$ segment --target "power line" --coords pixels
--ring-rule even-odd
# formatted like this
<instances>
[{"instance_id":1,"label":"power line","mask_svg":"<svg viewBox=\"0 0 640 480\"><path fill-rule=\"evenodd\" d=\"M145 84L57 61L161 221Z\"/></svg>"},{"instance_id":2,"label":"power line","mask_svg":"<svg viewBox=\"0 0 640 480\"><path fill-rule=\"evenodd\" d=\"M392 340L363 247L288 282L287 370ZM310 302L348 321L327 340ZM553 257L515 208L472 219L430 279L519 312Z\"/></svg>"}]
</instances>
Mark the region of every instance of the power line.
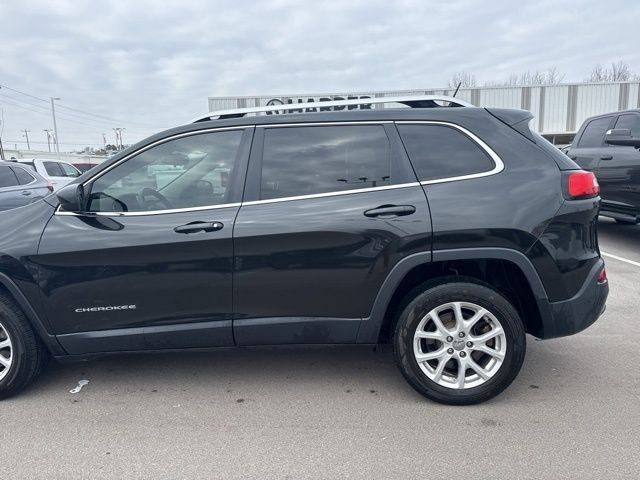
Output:
<instances>
[{"instance_id":1,"label":"power line","mask_svg":"<svg viewBox=\"0 0 640 480\"><path fill-rule=\"evenodd\" d=\"M0 97L4 97L4 99L0 99L0 101L12 106L24 109L31 112L49 116L51 112L50 106L47 107L0 93ZM73 113L56 111L56 116L69 122L87 126L87 123L92 123L95 125L88 125L101 127L110 126L110 124L105 121L82 117ZM133 128L132 131L135 131L147 133L154 129ZM34 110L23 105L21 103L40 109L41 110ZM59 108L60 104L55 105Z\"/></svg>"},{"instance_id":2,"label":"power line","mask_svg":"<svg viewBox=\"0 0 640 480\"><path fill-rule=\"evenodd\" d=\"M58 105L58 107L80 113L84 115L94 117L113 122L122 123L132 125L136 125L145 128L153 129L157 129L157 127L137 122L129 121L124 121L116 119L102 115L96 114L86 111L63 105ZM39 101L49 103L49 100L29 94L13 88L7 86L3 84L0 84L0 88L5 88L16 93L32 98Z\"/></svg>"}]
</instances>

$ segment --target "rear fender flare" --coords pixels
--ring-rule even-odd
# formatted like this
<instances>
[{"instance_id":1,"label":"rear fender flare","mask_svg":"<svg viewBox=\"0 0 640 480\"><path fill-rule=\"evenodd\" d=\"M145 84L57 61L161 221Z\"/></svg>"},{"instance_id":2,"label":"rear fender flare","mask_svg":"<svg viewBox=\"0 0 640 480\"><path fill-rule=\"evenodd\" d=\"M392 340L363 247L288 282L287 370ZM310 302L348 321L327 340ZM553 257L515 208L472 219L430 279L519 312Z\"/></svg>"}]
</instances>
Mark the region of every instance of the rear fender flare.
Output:
<instances>
[{"instance_id":1,"label":"rear fender flare","mask_svg":"<svg viewBox=\"0 0 640 480\"><path fill-rule=\"evenodd\" d=\"M384 321L386 312L394 293L405 277L415 266L437 262L457 260L482 259L492 259L509 261L518 266L527 279L532 290L544 324L546 319L550 318L549 301L543 284L537 272L529 259L521 252L506 248L466 248L462 249L439 250L431 252L422 252L406 257L396 264L385 280L375 300L369 317L363 319L357 337L356 343L376 344Z\"/></svg>"}]
</instances>

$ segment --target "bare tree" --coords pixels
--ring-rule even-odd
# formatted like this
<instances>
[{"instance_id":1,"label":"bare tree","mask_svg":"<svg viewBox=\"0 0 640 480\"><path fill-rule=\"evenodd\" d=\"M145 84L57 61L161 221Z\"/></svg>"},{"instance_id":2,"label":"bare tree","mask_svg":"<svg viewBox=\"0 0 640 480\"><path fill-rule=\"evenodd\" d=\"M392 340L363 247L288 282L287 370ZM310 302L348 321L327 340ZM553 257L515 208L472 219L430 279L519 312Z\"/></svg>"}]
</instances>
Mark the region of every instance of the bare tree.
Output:
<instances>
[{"instance_id":1,"label":"bare tree","mask_svg":"<svg viewBox=\"0 0 640 480\"><path fill-rule=\"evenodd\" d=\"M547 70L546 75L546 85L555 85L561 83L565 77L565 73L560 73L558 69L554 66Z\"/></svg>"},{"instance_id":2,"label":"bare tree","mask_svg":"<svg viewBox=\"0 0 640 480\"><path fill-rule=\"evenodd\" d=\"M619 61L611 63L611 68L607 68L598 63L599 64L594 65L590 74L586 81L593 82L620 82L638 79L638 74L633 74L629 66L624 61Z\"/></svg>"},{"instance_id":3,"label":"bare tree","mask_svg":"<svg viewBox=\"0 0 640 480\"><path fill-rule=\"evenodd\" d=\"M608 73L607 69L602 66L602 65L598 63L592 69L590 75L586 80L592 82L603 82L608 81Z\"/></svg>"},{"instance_id":4,"label":"bare tree","mask_svg":"<svg viewBox=\"0 0 640 480\"><path fill-rule=\"evenodd\" d=\"M611 69L611 73L612 81L626 81L630 80L631 76L632 76L631 71L628 65L622 61L618 61L617 63L612 63Z\"/></svg>"},{"instance_id":5,"label":"bare tree","mask_svg":"<svg viewBox=\"0 0 640 480\"><path fill-rule=\"evenodd\" d=\"M477 84L475 75L469 72L465 71L455 73L449 80L448 83L449 88L457 88L459 84L463 88L468 88L475 87Z\"/></svg>"},{"instance_id":6,"label":"bare tree","mask_svg":"<svg viewBox=\"0 0 640 480\"><path fill-rule=\"evenodd\" d=\"M485 82L485 86L522 86L545 85L555 85L561 83L565 76L563 73L560 73L556 66L546 70L527 71L519 74L512 74L504 81L495 81Z\"/></svg>"}]
</instances>

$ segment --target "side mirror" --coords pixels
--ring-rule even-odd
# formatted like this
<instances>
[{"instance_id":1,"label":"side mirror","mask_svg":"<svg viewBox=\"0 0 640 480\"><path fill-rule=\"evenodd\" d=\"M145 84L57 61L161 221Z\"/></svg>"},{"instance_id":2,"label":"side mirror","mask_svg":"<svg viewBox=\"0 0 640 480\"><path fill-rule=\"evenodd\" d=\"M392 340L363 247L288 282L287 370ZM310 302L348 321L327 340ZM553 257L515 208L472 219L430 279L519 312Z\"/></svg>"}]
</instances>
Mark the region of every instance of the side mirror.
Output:
<instances>
[{"instance_id":1,"label":"side mirror","mask_svg":"<svg viewBox=\"0 0 640 480\"><path fill-rule=\"evenodd\" d=\"M613 129L608 131L605 136L605 143L612 145L627 146L631 146L636 148L640 148L640 138L634 137L631 136L631 129Z\"/></svg>"},{"instance_id":2,"label":"side mirror","mask_svg":"<svg viewBox=\"0 0 640 480\"><path fill-rule=\"evenodd\" d=\"M83 184L70 184L63 187L56 192L56 195L60 203L61 208L66 211L73 212L80 212L84 210L85 206L85 194Z\"/></svg>"}]
</instances>

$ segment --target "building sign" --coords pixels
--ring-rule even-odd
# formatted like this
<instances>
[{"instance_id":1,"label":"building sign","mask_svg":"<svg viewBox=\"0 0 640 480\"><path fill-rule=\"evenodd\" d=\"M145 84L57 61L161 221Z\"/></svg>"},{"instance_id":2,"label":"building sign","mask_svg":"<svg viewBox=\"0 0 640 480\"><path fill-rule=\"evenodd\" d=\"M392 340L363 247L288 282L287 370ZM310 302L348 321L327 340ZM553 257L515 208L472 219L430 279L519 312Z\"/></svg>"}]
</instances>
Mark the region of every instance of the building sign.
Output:
<instances>
[{"instance_id":1,"label":"building sign","mask_svg":"<svg viewBox=\"0 0 640 480\"><path fill-rule=\"evenodd\" d=\"M305 98L272 98L266 102L266 106L275 106L280 105L295 106L296 104L315 103L321 104L323 102L335 101L354 100L367 99L372 97L365 95L360 96L349 96L345 97L341 96L309 97ZM300 113L307 112L323 112L347 110L368 110L372 109L372 104L356 104L358 105L324 106L300 108L290 108L274 111L266 111L267 115L280 114Z\"/></svg>"}]
</instances>

